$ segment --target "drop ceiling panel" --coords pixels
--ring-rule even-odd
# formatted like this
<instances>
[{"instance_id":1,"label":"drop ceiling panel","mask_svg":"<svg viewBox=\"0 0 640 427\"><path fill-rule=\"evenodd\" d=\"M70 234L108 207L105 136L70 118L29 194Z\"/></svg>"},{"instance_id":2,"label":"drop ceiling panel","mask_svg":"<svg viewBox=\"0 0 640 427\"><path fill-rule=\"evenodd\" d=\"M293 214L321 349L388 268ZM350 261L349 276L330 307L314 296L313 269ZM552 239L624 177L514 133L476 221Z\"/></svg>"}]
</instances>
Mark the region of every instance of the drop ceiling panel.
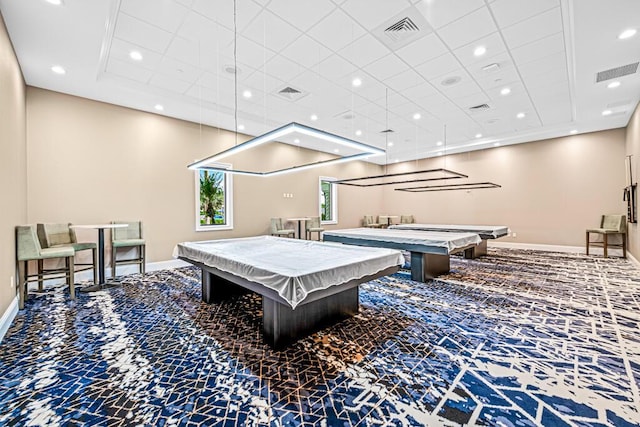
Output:
<instances>
[{"instance_id":1,"label":"drop ceiling panel","mask_svg":"<svg viewBox=\"0 0 640 427\"><path fill-rule=\"evenodd\" d=\"M557 53L565 52L565 43L563 33L559 32L516 48L511 51L514 61L519 64L523 65L529 62L538 60Z\"/></svg>"},{"instance_id":2,"label":"drop ceiling panel","mask_svg":"<svg viewBox=\"0 0 640 427\"><path fill-rule=\"evenodd\" d=\"M164 30L172 33L176 32L189 12L188 8L178 2L167 0L158 2L157 0L121 0L120 10L132 16Z\"/></svg>"},{"instance_id":3,"label":"drop ceiling panel","mask_svg":"<svg viewBox=\"0 0 640 427\"><path fill-rule=\"evenodd\" d=\"M202 67L202 57L208 53L204 51L201 51L196 43L187 39L179 37L175 37L170 44L166 52L166 56L191 65L195 67Z\"/></svg>"},{"instance_id":4,"label":"drop ceiling panel","mask_svg":"<svg viewBox=\"0 0 640 427\"><path fill-rule=\"evenodd\" d=\"M437 58L415 67L415 70L421 74L425 79L430 81L434 79L438 81L433 85L438 87L442 79L437 79L440 77L444 78L460 68L460 63L454 55L450 53L447 53Z\"/></svg>"},{"instance_id":5,"label":"drop ceiling panel","mask_svg":"<svg viewBox=\"0 0 640 427\"><path fill-rule=\"evenodd\" d=\"M302 35L295 40L281 52L281 55L308 68L312 68L333 53L330 50L306 35Z\"/></svg>"},{"instance_id":6,"label":"drop ceiling panel","mask_svg":"<svg viewBox=\"0 0 640 427\"><path fill-rule=\"evenodd\" d=\"M405 70L406 65L394 54L390 54L367 66L367 72L380 81L382 81L399 73Z\"/></svg>"},{"instance_id":7,"label":"drop ceiling panel","mask_svg":"<svg viewBox=\"0 0 640 427\"><path fill-rule=\"evenodd\" d=\"M351 20L343 11L337 9L329 15L306 33L332 51L338 51L353 41L362 36L365 32L361 26Z\"/></svg>"},{"instance_id":8,"label":"drop ceiling panel","mask_svg":"<svg viewBox=\"0 0 640 427\"><path fill-rule=\"evenodd\" d=\"M428 61L448 52L447 48L441 40L436 34L431 33L399 49L395 52L398 57L411 66L416 66Z\"/></svg>"},{"instance_id":9,"label":"drop ceiling panel","mask_svg":"<svg viewBox=\"0 0 640 427\"><path fill-rule=\"evenodd\" d=\"M243 36L251 40L259 45L267 47L275 52L281 51L299 37L302 33L291 25L271 12L266 11L262 11L251 23L243 33Z\"/></svg>"},{"instance_id":10,"label":"drop ceiling panel","mask_svg":"<svg viewBox=\"0 0 640 427\"><path fill-rule=\"evenodd\" d=\"M537 0L533 1L527 0L498 0L491 4L491 10L499 26L504 28L528 19L532 16L539 14L553 8L561 6L559 0Z\"/></svg>"},{"instance_id":11,"label":"drop ceiling panel","mask_svg":"<svg viewBox=\"0 0 640 427\"><path fill-rule=\"evenodd\" d=\"M271 76L277 76L285 81L285 82L290 80L297 75L306 70L298 64L283 57L278 55L274 57L266 63L264 70Z\"/></svg>"},{"instance_id":12,"label":"drop ceiling panel","mask_svg":"<svg viewBox=\"0 0 640 427\"><path fill-rule=\"evenodd\" d=\"M338 52L342 57L360 68L364 67L388 54L389 50L375 38L369 34L365 34L354 42L349 44Z\"/></svg>"},{"instance_id":13,"label":"drop ceiling panel","mask_svg":"<svg viewBox=\"0 0 640 427\"><path fill-rule=\"evenodd\" d=\"M384 0L350 0L343 4L342 8L351 16L357 16L358 23L368 30L372 30L389 18L394 16L412 5L408 0L396 0L392 1Z\"/></svg>"},{"instance_id":14,"label":"drop ceiling panel","mask_svg":"<svg viewBox=\"0 0 640 427\"><path fill-rule=\"evenodd\" d=\"M485 6L453 22L442 28L438 29L438 33L442 38L446 45L451 49L455 49L468 44L474 41L484 37L496 31L497 29L491 15Z\"/></svg>"},{"instance_id":15,"label":"drop ceiling panel","mask_svg":"<svg viewBox=\"0 0 640 427\"><path fill-rule=\"evenodd\" d=\"M316 24L335 9L336 5L329 0L299 0L295 1L283 0L274 0L269 3L269 9L302 32L306 32L311 27Z\"/></svg>"},{"instance_id":16,"label":"drop ceiling panel","mask_svg":"<svg viewBox=\"0 0 640 427\"><path fill-rule=\"evenodd\" d=\"M242 64L246 64L250 66L252 70L259 70L264 68L264 64L267 63L276 56L276 53L261 44L244 37L238 37L236 51L237 61ZM230 47L232 53L233 44ZM232 54L229 58L233 58Z\"/></svg>"},{"instance_id":17,"label":"drop ceiling panel","mask_svg":"<svg viewBox=\"0 0 640 427\"><path fill-rule=\"evenodd\" d=\"M123 13L119 13L117 23L115 29L114 36L120 39L159 53L164 53L172 39L172 34L157 27Z\"/></svg>"},{"instance_id":18,"label":"drop ceiling panel","mask_svg":"<svg viewBox=\"0 0 640 427\"><path fill-rule=\"evenodd\" d=\"M560 8L557 7L525 20L513 26L505 28L502 31L504 37L509 48L513 49L557 33L563 31L561 12Z\"/></svg>"},{"instance_id":19,"label":"drop ceiling panel","mask_svg":"<svg viewBox=\"0 0 640 427\"><path fill-rule=\"evenodd\" d=\"M180 36L200 44L213 47L220 46L227 46L231 44L234 39L232 31L219 24L219 23L204 16L198 13L191 11L185 18L183 23L177 33Z\"/></svg>"},{"instance_id":20,"label":"drop ceiling panel","mask_svg":"<svg viewBox=\"0 0 640 427\"><path fill-rule=\"evenodd\" d=\"M132 80L143 83L147 83L150 78L152 77L153 73L152 71L132 64L126 61L121 61L117 59L111 58L108 62L106 69L107 73L113 74L119 77Z\"/></svg>"},{"instance_id":21,"label":"drop ceiling panel","mask_svg":"<svg viewBox=\"0 0 640 427\"><path fill-rule=\"evenodd\" d=\"M426 82L423 77L414 71L410 69L403 72L385 80L384 82L387 86L392 87L394 91L402 93L406 89L416 86L419 84L425 84Z\"/></svg>"},{"instance_id":22,"label":"drop ceiling panel","mask_svg":"<svg viewBox=\"0 0 640 427\"><path fill-rule=\"evenodd\" d=\"M237 28L239 33L243 29L254 19L257 14L261 12L261 6L251 0L247 0L239 2L235 2L226 0L196 0L193 4L193 10L201 14L214 21L216 21L223 25L232 32L234 28L233 18L234 14L234 3L237 8Z\"/></svg>"},{"instance_id":23,"label":"drop ceiling panel","mask_svg":"<svg viewBox=\"0 0 640 427\"><path fill-rule=\"evenodd\" d=\"M324 78L333 81L340 80L344 77L353 75L357 69L354 65L342 58L336 55L332 55L320 63L314 70Z\"/></svg>"},{"instance_id":24,"label":"drop ceiling panel","mask_svg":"<svg viewBox=\"0 0 640 427\"><path fill-rule=\"evenodd\" d=\"M157 71L169 76L182 80L195 83L202 73L202 71L196 67L183 62L166 57L164 57L157 68Z\"/></svg>"},{"instance_id":25,"label":"drop ceiling panel","mask_svg":"<svg viewBox=\"0 0 640 427\"><path fill-rule=\"evenodd\" d=\"M458 60L465 66L472 66L480 64L486 65L492 62L487 59L506 52L507 49L499 32L494 32L494 33L476 40L464 46L458 48L453 51ZM480 46L484 46L486 49L486 53L480 57L474 56L474 50Z\"/></svg>"},{"instance_id":26,"label":"drop ceiling panel","mask_svg":"<svg viewBox=\"0 0 640 427\"><path fill-rule=\"evenodd\" d=\"M484 7L485 5L483 0L456 0L456 7L450 7L450 0L446 0L426 1L423 0L415 2L415 6L428 20L432 27L438 29L463 17L474 11Z\"/></svg>"}]
</instances>

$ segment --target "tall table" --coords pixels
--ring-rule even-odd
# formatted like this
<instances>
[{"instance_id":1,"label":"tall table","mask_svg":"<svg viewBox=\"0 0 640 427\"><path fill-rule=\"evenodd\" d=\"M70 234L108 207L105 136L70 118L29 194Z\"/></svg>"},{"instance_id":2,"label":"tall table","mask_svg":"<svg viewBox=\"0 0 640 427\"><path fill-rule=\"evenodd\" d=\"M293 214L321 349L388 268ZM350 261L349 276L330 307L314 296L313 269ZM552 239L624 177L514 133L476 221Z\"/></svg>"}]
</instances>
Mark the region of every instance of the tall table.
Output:
<instances>
[{"instance_id":1,"label":"tall table","mask_svg":"<svg viewBox=\"0 0 640 427\"><path fill-rule=\"evenodd\" d=\"M103 289L105 284L105 273L104 250L104 229L111 229L128 227L128 224L92 224L88 225L71 225L70 228L81 229L98 229L98 264L99 280L97 284L88 287L80 288L79 291L84 292L91 292Z\"/></svg>"},{"instance_id":2,"label":"tall table","mask_svg":"<svg viewBox=\"0 0 640 427\"><path fill-rule=\"evenodd\" d=\"M394 219L398 218L398 216L396 215L379 215L378 218L381 222L383 219L387 223L382 225L386 225L387 227L391 226L391 220Z\"/></svg>"},{"instance_id":3,"label":"tall table","mask_svg":"<svg viewBox=\"0 0 640 427\"><path fill-rule=\"evenodd\" d=\"M309 217L296 217L292 218L286 218L287 221L296 221L298 225L298 238L301 239L302 239L301 228L302 226L303 225L301 224L310 219Z\"/></svg>"}]
</instances>

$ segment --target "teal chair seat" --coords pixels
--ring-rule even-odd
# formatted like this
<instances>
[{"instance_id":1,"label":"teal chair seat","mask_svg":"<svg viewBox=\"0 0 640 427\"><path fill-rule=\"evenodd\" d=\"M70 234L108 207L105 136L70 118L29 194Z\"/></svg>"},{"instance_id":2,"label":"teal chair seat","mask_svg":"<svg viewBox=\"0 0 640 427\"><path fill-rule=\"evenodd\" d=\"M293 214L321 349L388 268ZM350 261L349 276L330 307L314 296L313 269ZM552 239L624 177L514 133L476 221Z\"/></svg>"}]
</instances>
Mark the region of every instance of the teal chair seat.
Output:
<instances>
[{"instance_id":1,"label":"teal chair seat","mask_svg":"<svg viewBox=\"0 0 640 427\"><path fill-rule=\"evenodd\" d=\"M87 250L91 250L92 254L92 261L83 263L77 262L73 263L75 267L81 267L74 270L77 272L93 269L94 283L98 282L97 273L98 275L97 262L97 244L94 242L78 242L75 231L71 226L71 223L41 223L37 225L37 232L38 238L43 249L48 249L71 248L75 253Z\"/></svg>"},{"instance_id":2,"label":"teal chair seat","mask_svg":"<svg viewBox=\"0 0 640 427\"><path fill-rule=\"evenodd\" d=\"M119 240L113 241L113 247L131 247L145 245L145 242L146 243L144 239L127 239L125 240Z\"/></svg>"}]
</instances>

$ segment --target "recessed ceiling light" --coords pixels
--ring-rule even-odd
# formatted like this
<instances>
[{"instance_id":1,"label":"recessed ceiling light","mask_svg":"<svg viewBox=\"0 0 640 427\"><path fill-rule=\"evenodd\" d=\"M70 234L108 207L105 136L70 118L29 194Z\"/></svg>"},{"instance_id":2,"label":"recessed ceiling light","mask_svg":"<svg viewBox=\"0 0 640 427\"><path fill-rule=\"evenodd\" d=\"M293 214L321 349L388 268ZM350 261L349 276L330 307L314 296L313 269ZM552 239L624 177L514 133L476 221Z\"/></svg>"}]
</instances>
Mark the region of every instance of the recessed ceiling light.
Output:
<instances>
[{"instance_id":1,"label":"recessed ceiling light","mask_svg":"<svg viewBox=\"0 0 640 427\"><path fill-rule=\"evenodd\" d=\"M416 113L413 115L413 119L418 120L421 118L421 114L420 113Z\"/></svg>"},{"instance_id":2,"label":"recessed ceiling light","mask_svg":"<svg viewBox=\"0 0 640 427\"><path fill-rule=\"evenodd\" d=\"M574 129L570 131L570 135L571 134L573 135L578 133L579 132L575 129Z\"/></svg>"},{"instance_id":3,"label":"recessed ceiling light","mask_svg":"<svg viewBox=\"0 0 640 427\"><path fill-rule=\"evenodd\" d=\"M612 110L607 109L603 111L602 110L602 115L605 116L611 115L612 114Z\"/></svg>"},{"instance_id":4,"label":"recessed ceiling light","mask_svg":"<svg viewBox=\"0 0 640 427\"><path fill-rule=\"evenodd\" d=\"M492 145L495 147L497 147L501 145L499 142L496 142Z\"/></svg>"},{"instance_id":5,"label":"recessed ceiling light","mask_svg":"<svg viewBox=\"0 0 640 427\"><path fill-rule=\"evenodd\" d=\"M49 3L54 5L58 5L57 6L62 4L62 0L45 0Z\"/></svg>"},{"instance_id":6,"label":"recessed ceiling light","mask_svg":"<svg viewBox=\"0 0 640 427\"><path fill-rule=\"evenodd\" d=\"M611 89L619 87L622 84L618 81L613 81L606 86Z\"/></svg>"},{"instance_id":7,"label":"recessed ceiling light","mask_svg":"<svg viewBox=\"0 0 640 427\"><path fill-rule=\"evenodd\" d=\"M637 32L637 30L632 28L633 29L627 29L620 33L618 37L620 39L626 39L634 36Z\"/></svg>"},{"instance_id":8,"label":"recessed ceiling light","mask_svg":"<svg viewBox=\"0 0 640 427\"><path fill-rule=\"evenodd\" d=\"M391 141L387 143L387 146L391 147L395 144Z\"/></svg>"},{"instance_id":9,"label":"recessed ceiling light","mask_svg":"<svg viewBox=\"0 0 640 427\"><path fill-rule=\"evenodd\" d=\"M519 119L521 119L525 117L525 113L523 112L519 112L521 113L518 113L516 117Z\"/></svg>"},{"instance_id":10,"label":"recessed ceiling light","mask_svg":"<svg viewBox=\"0 0 640 427\"><path fill-rule=\"evenodd\" d=\"M437 141L436 144L438 146L442 146L443 144L443 142L441 141Z\"/></svg>"},{"instance_id":11,"label":"recessed ceiling light","mask_svg":"<svg viewBox=\"0 0 640 427\"><path fill-rule=\"evenodd\" d=\"M159 104L156 104L154 107L155 109L159 111L163 111L164 109L163 105Z\"/></svg>"},{"instance_id":12,"label":"recessed ceiling light","mask_svg":"<svg viewBox=\"0 0 640 427\"><path fill-rule=\"evenodd\" d=\"M444 154L442 153L444 152L441 151L437 152L438 157L439 156L442 156Z\"/></svg>"},{"instance_id":13,"label":"recessed ceiling light","mask_svg":"<svg viewBox=\"0 0 640 427\"><path fill-rule=\"evenodd\" d=\"M504 87L506 88L502 88L500 92L502 96L507 95L511 93L511 89L508 87Z\"/></svg>"},{"instance_id":14,"label":"recessed ceiling light","mask_svg":"<svg viewBox=\"0 0 640 427\"><path fill-rule=\"evenodd\" d=\"M355 78L352 80L352 84L354 87L358 87L361 86L362 82L363 81L359 78Z\"/></svg>"},{"instance_id":15,"label":"recessed ceiling light","mask_svg":"<svg viewBox=\"0 0 640 427\"><path fill-rule=\"evenodd\" d=\"M223 66L223 69L226 73L234 75L236 74L240 74L242 73L242 69L234 65L227 64Z\"/></svg>"},{"instance_id":16,"label":"recessed ceiling light","mask_svg":"<svg viewBox=\"0 0 640 427\"><path fill-rule=\"evenodd\" d=\"M337 148L333 150L335 154L336 153L339 153L339 148L338 150Z\"/></svg>"},{"instance_id":17,"label":"recessed ceiling light","mask_svg":"<svg viewBox=\"0 0 640 427\"><path fill-rule=\"evenodd\" d=\"M61 75L62 75L66 74L66 70L61 66L57 65L53 66L52 65L51 70L55 73Z\"/></svg>"},{"instance_id":18,"label":"recessed ceiling light","mask_svg":"<svg viewBox=\"0 0 640 427\"><path fill-rule=\"evenodd\" d=\"M141 61L143 58L143 54L142 56L141 52L134 50L135 51L131 51L129 55L131 59L135 60L136 61Z\"/></svg>"},{"instance_id":19,"label":"recessed ceiling light","mask_svg":"<svg viewBox=\"0 0 640 427\"><path fill-rule=\"evenodd\" d=\"M300 142L300 140L296 138L295 140L294 138L294 143L299 144Z\"/></svg>"},{"instance_id":20,"label":"recessed ceiling light","mask_svg":"<svg viewBox=\"0 0 640 427\"><path fill-rule=\"evenodd\" d=\"M249 90L244 90L243 93L243 97L247 98L251 98L252 96L252 92Z\"/></svg>"},{"instance_id":21,"label":"recessed ceiling light","mask_svg":"<svg viewBox=\"0 0 640 427\"><path fill-rule=\"evenodd\" d=\"M312 121L316 121L318 118L318 116L314 114L313 113L310 117L310 118Z\"/></svg>"},{"instance_id":22,"label":"recessed ceiling light","mask_svg":"<svg viewBox=\"0 0 640 427\"><path fill-rule=\"evenodd\" d=\"M475 138L480 138L483 136L481 135L483 134L479 133L475 135Z\"/></svg>"},{"instance_id":23,"label":"recessed ceiling light","mask_svg":"<svg viewBox=\"0 0 640 427\"><path fill-rule=\"evenodd\" d=\"M362 131L360 130L356 130L355 134L358 136L362 135Z\"/></svg>"},{"instance_id":24,"label":"recessed ceiling light","mask_svg":"<svg viewBox=\"0 0 640 427\"><path fill-rule=\"evenodd\" d=\"M242 131L245 130L245 126L243 124L239 124L238 126L238 130Z\"/></svg>"},{"instance_id":25,"label":"recessed ceiling light","mask_svg":"<svg viewBox=\"0 0 640 427\"><path fill-rule=\"evenodd\" d=\"M399 161L399 159L395 159L394 162L394 163L398 163Z\"/></svg>"},{"instance_id":26,"label":"recessed ceiling light","mask_svg":"<svg viewBox=\"0 0 640 427\"><path fill-rule=\"evenodd\" d=\"M486 52L486 47L484 46L479 46L474 49L474 56L478 57L484 55Z\"/></svg>"}]
</instances>

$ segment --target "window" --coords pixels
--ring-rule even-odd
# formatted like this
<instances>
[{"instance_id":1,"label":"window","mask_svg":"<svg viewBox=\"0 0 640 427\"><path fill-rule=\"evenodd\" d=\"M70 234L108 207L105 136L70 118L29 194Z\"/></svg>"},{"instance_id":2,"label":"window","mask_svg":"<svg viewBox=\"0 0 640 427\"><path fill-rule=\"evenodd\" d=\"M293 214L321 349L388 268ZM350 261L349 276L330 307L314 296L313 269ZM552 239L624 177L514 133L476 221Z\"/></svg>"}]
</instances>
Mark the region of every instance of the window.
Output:
<instances>
[{"instance_id":1,"label":"window","mask_svg":"<svg viewBox=\"0 0 640 427\"><path fill-rule=\"evenodd\" d=\"M195 210L196 214L196 231L228 230L233 228L232 179L232 175L219 171L202 169L195 171L196 188L195 197L196 206ZM230 164L216 164L215 167L231 168Z\"/></svg>"},{"instance_id":2,"label":"window","mask_svg":"<svg viewBox=\"0 0 640 427\"><path fill-rule=\"evenodd\" d=\"M337 224L338 220L337 215L337 185L332 183L337 179L330 177L320 177L320 199L319 203L320 207L320 219L323 224Z\"/></svg>"}]
</instances>

